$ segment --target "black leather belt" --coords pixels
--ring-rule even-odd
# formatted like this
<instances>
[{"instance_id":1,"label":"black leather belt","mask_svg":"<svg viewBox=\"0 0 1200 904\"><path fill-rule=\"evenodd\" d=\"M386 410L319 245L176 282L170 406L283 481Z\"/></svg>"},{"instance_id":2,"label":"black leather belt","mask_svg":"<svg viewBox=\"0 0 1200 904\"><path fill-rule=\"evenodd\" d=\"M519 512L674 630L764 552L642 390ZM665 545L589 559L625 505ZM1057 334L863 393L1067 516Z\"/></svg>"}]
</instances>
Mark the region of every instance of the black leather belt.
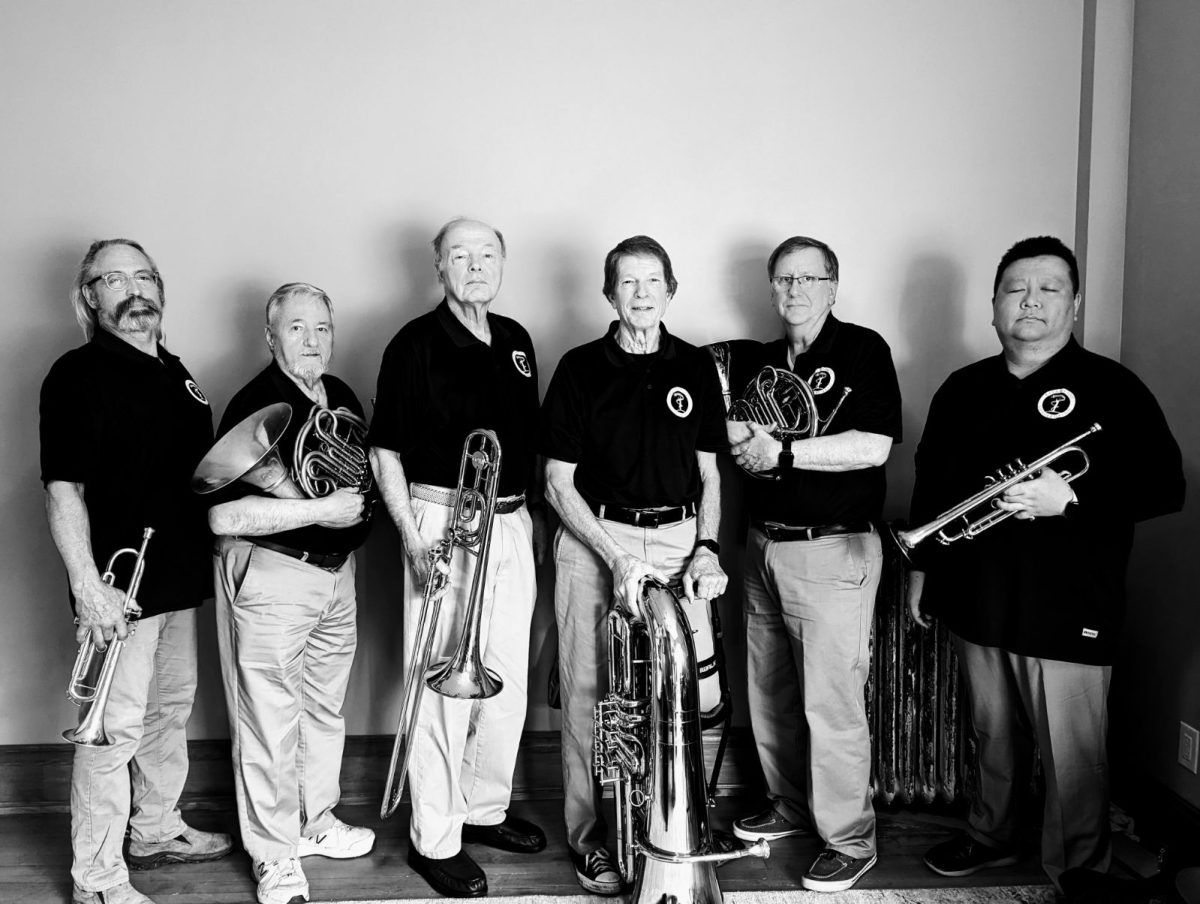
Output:
<instances>
[{"instance_id":1,"label":"black leather belt","mask_svg":"<svg viewBox=\"0 0 1200 904\"><path fill-rule=\"evenodd\" d=\"M766 535L768 539L775 542L810 541L827 537L870 532L872 528L870 522L839 524L811 527L792 526L769 522L755 521L752 526Z\"/></svg>"},{"instance_id":2,"label":"black leather belt","mask_svg":"<svg viewBox=\"0 0 1200 904\"><path fill-rule=\"evenodd\" d=\"M285 555L316 567L332 571L338 570L349 558L350 553L330 554L311 553L256 538L245 538L256 545L275 552Z\"/></svg>"},{"instance_id":3,"label":"black leather belt","mask_svg":"<svg viewBox=\"0 0 1200 904\"><path fill-rule=\"evenodd\" d=\"M602 504L587 500L588 507L599 518L642 528L658 528L678 523L696 515L697 507L696 502L689 502L677 507L662 509L644 509Z\"/></svg>"}]
</instances>

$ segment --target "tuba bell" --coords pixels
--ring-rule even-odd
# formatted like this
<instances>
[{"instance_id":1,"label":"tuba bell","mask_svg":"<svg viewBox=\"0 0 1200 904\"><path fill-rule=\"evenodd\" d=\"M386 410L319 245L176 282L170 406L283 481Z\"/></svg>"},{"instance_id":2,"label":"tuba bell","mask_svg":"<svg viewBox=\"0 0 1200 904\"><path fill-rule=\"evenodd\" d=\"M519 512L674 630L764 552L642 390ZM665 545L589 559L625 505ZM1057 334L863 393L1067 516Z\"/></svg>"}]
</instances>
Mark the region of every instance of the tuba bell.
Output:
<instances>
[{"instance_id":1,"label":"tuba bell","mask_svg":"<svg viewBox=\"0 0 1200 904\"><path fill-rule=\"evenodd\" d=\"M617 809L617 859L624 881L634 883L629 904L659 904L662 900L682 904L719 904L723 900L715 871L717 864L745 857L769 857L769 847L764 840L740 850L719 853L714 847L707 812L709 803L705 785L696 661L691 629L677 596L664 584L647 577L640 591L640 615L636 616L615 605L609 614L609 693L596 705L594 721L594 770L602 785L612 785Z\"/></svg>"}]
</instances>

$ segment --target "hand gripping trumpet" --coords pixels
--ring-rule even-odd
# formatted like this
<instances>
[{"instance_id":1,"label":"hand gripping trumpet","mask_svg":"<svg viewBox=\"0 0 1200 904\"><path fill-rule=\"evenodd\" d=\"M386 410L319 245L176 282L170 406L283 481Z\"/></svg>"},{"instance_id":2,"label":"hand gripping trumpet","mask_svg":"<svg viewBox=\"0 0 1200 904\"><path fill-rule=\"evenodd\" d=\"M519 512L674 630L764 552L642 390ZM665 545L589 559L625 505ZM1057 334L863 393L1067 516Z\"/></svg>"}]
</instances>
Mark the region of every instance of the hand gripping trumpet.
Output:
<instances>
[{"instance_id":1,"label":"hand gripping trumpet","mask_svg":"<svg viewBox=\"0 0 1200 904\"><path fill-rule=\"evenodd\" d=\"M1085 474L1091 465L1086 452L1077 444L1102 429L1100 423L1093 423L1087 430L1027 465L1020 458L1001 469L994 475L987 475L984 489L943 513L927 524L906 531L890 528L890 532L902 554L907 558L916 546L931 536L935 536L940 544L945 545L964 539L970 540L1016 513L997 508L996 503L1010 487L1034 477L1041 470L1072 454L1080 456L1082 467L1073 471L1068 469L1057 472L1068 484ZM955 531L947 532L947 528L956 522L960 525Z\"/></svg>"},{"instance_id":2,"label":"hand gripping trumpet","mask_svg":"<svg viewBox=\"0 0 1200 904\"><path fill-rule=\"evenodd\" d=\"M81 707L77 728L65 730L62 735L65 740L81 746L109 746L111 742L104 731L103 721L117 664L125 642L114 636L104 651L98 650L90 634L79 647L67 691L70 700ZM116 550L108 560L102 581L110 586L115 584L115 566L120 557L127 554L136 557L124 598L124 617L131 622L130 631L136 630L136 618L141 613L135 602L144 570L146 548L155 529L148 527L144 529L140 549L126 548Z\"/></svg>"},{"instance_id":3,"label":"hand gripping trumpet","mask_svg":"<svg viewBox=\"0 0 1200 904\"><path fill-rule=\"evenodd\" d=\"M744 857L769 857L769 846L762 840L745 849L724 853L714 851L707 811L696 662L691 629L677 596L666 585L647 577L640 590L640 615L634 615L615 605L609 615L609 694L596 705L594 725L594 770L602 784L613 785L616 800L618 861L623 879L635 883L629 904L657 904L663 900L683 904L719 904L723 900L714 869L719 863Z\"/></svg>"},{"instance_id":4,"label":"hand gripping trumpet","mask_svg":"<svg viewBox=\"0 0 1200 904\"><path fill-rule=\"evenodd\" d=\"M501 692L503 685L501 678L482 664L481 625L484 586L501 463L501 446L494 431L479 429L469 434L465 439L449 532L429 553L430 573L426 585L403 689L402 706L379 816L388 819L401 804L423 693L426 687L446 697L461 699L487 699ZM442 600L449 589L451 562L456 548L475 554L476 561L464 623L454 655L429 667Z\"/></svg>"}]
</instances>

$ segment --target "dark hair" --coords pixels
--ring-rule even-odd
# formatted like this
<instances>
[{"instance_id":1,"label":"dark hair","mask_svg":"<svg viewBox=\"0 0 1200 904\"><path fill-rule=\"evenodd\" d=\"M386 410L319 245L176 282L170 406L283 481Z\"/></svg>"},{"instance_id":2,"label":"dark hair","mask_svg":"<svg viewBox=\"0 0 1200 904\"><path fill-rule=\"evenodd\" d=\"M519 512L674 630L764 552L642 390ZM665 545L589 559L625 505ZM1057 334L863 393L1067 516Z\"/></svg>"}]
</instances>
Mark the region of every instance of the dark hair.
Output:
<instances>
[{"instance_id":1,"label":"dark hair","mask_svg":"<svg viewBox=\"0 0 1200 904\"><path fill-rule=\"evenodd\" d=\"M779 258L792 252L809 248L813 248L821 252L829 276L834 282L838 282L839 272L838 258L831 248L823 242L806 236L793 236L783 241L771 254L768 261L768 277L773 278L775 274L775 266Z\"/></svg>"},{"instance_id":2,"label":"dark hair","mask_svg":"<svg viewBox=\"0 0 1200 904\"><path fill-rule=\"evenodd\" d=\"M647 235L636 235L621 241L607 254L604 265L604 274L603 295L611 298L615 292L616 273L620 258L628 256L654 257L658 259L662 267L667 283L668 295L673 296L677 289L678 283L675 277L669 256L660 243Z\"/></svg>"},{"instance_id":3,"label":"dark hair","mask_svg":"<svg viewBox=\"0 0 1200 904\"><path fill-rule=\"evenodd\" d=\"M493 231L499 242L502 259L506 259L506 245L505 240L500 230L488 224L464 216L460 216L452 219L442 226L435 236L431 243L435 254L435 264L440 267L443 255L445 236L452 227L463 222L478 222Z\"/></svg>"},{"instance_id":4,"label":"dark hair","mask_svg":"<svg viewBox=\"0 0 1200 904\"><path fill-rule=\"evenodd\" d=\"M1015 244L1005 252L1000 261L995 274L993 292L994 297L1006 269L1016 261L1043 256L1051 256L1060 258L1067 264L1072 285L1072 295L1079 293L1079 270L1075 254L1060 239L1050 236L1037 236L1023 239Z\"/></svg>"},{"instance_id":5,"label":"dark hair","mask_svg":"<svg viewBox=\"0 0 1200 904\"><path fill-rule=\"evenodd\" d=\"M115 238L94 241L90 246L79 266L70 294L70 301L77 320L86 338L90 340L95 332L99 315L87 302L85 288L96 276L92 272L95 260L101 251L110 246L123 245L132 248L144 256L149 263L157 281L161 300L165 305L165 295L162 279L157 266L140 243L126 238Z\"/></svg>"}]
</instances>

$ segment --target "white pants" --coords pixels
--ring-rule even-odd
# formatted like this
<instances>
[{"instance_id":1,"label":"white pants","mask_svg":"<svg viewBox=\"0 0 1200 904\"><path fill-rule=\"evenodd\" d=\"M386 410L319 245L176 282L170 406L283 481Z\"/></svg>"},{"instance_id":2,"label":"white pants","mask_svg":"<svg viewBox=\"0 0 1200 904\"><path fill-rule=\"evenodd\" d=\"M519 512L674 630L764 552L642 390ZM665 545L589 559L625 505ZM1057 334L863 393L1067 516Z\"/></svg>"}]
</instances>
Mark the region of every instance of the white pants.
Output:
<instances>
[{"instance_id":1,"label":"white pants","mask_svg":"<svg viewBox=\"0 0 1200 904\"><path fill-rule=\"evenodd\" d=\"M185 727L192 708L196 683L195 608L144 618L125 642L117 666L103 724L112 745L103 747L76 747L71 780L71 834L73 853L72 876L76 885L88 891L103 891L129 880L122 848L127 823L134 841L153 843L181 835L185 826L177 804L189 770Z\"/></svg>"},{"instance_id":2,"label":"white pants","mask_svg":"<svg viewBox=\"0 0 1200 904\"><path fill-rule=\"evenodd\" d=\"M296 857L299 838L321 832L333 824L332 810L340 800L340 774L345 732L342 709L356 646L355 565L353 555L334 573L238 538L224 537L218 541L215 563L216 611L222 675L231 731L233 768L240 829L244 847L255 863Z\"/></svg>"},{"instance_id":3,"label":"white pants","mask_svg":"<svg viewBox=\"0 0 1200 904\"><path fill-rule=\"evenodd\" d=\"M530 515L525 508L494 518L488 567L483 582L481 645L484 665L501 677L504 689L495 697L478 701L453 699L425 690L412 742L408 779L412 803L410 834L414 847L424 856L443 860L460 851L462 824L493 825L504 821L511 795L513 773L526 713L531 621L536 595ZM454 653L462 630L477 556L456 548L451 561L450 586L442 600L435 631L431 664ZM421 537L432 544L446 537L452 514L450 506L414 498L411 504ZM405 675L411 662L424 590L405 558Z\"/></svg>"}]
</instances>

